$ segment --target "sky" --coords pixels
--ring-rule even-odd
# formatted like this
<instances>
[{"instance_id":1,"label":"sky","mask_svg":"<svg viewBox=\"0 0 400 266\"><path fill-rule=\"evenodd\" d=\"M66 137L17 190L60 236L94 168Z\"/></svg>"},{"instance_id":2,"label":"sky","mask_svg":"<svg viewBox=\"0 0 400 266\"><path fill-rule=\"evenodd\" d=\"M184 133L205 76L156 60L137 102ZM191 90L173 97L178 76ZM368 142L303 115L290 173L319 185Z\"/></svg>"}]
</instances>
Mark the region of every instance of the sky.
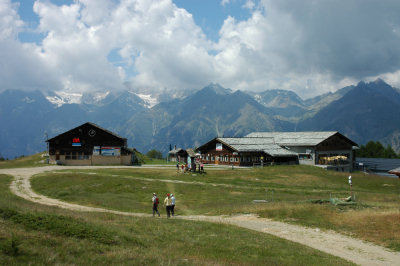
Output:
<instances>
[{"instance_id":1,"label":"sky","mask_svg":"<svg viewBox=\"0 0 400 266\"><path fill-rule=\"evenodd\" d=\"M392 0L197 0L0 0L0 90L10 89L85 92L125 89L128 82L132 88L153 89L199 89L211 83L218 83L223 87L238 90L262 91L273 89L293 90L302 98L307 98L336 90L349 85L381 78L393 86L400 88L400 1Z\"/></svg>"}]
</instances>

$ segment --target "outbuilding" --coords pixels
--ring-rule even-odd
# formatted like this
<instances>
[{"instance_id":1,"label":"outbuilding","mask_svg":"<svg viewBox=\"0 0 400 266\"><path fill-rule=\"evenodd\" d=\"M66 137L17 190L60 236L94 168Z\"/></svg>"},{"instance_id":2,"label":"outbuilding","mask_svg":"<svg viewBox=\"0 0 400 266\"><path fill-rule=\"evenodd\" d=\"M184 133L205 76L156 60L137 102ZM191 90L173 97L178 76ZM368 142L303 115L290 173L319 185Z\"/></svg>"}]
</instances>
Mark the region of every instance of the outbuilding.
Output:
<instances>
[{"instance_id":1,"label":"outbuilding","mask_svg":"<svg viewBox=\"0 0 400 266\"><path fill-rule=\"evenodd\" d=\"M181 148L176 148L176 146L174 146L174 149L170 150L168 153L169 160L175 162L180 162L185 163L187 162L187 158L188 154L187 151Z\"/></svg>"},{"instance_id":2,"label":"outbuilding","mask_svg":"<svg viewBox=\"0 0 400 266\"><path fill-rule=\"evenodd\" d=\"M64 165L131 165L134 160L134 152L127 147L127 139L120 136L93 123L88 122L47 140L49 149L49 157L50 163L56 163Z\"/></svg>"}]
</instances>

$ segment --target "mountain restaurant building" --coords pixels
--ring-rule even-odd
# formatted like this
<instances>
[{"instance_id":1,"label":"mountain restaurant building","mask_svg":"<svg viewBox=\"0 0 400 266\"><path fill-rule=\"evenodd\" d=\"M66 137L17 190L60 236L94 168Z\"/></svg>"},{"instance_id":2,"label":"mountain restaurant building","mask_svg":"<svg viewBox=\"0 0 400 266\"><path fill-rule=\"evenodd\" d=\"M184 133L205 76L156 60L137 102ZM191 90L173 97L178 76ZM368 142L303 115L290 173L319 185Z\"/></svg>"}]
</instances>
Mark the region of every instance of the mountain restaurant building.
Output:
<instances>
[{"instance_id":1,"label":"mountain restaurant building","mask_svg":"<svg viewBox=\"0 0 400 266\"><path fill-rule=\"evenodd\" d=\"M337 131L313 131L311 132L257 132L251 133L246 136L252 138L272 139L274 143L290 151L298 154L299 160L299 164L311 165L315 165L332 170L352 172L355 164L355 150L359 148L357 144Z\"/></svg>"},{"instance_id":2,"label":"mountain restaurant building","mask_svg":"<svg viewBox=\"0 0 400 266\"><path fill-rule=\"evenodd\" d=\"M357 144L338 132L334 131L329 131L325 132L254 132L242 138L216 138L196 149L201 153L202 162L206 163L234 165L241 166L280 164L294 164L317 165L321 167L338 171L352 171L355 160L355 151Z\"/></svg>"},{"instance_id":3,"label":"mountain restaurant building","mask_svg":"<svg viewBox=\"0 0 400 266\"><path fill-rule=\"evenodd\" d=\"M50 163L56 163L66 165L130 165L133 163L134 155L133 151L127 148L127 139L122 137L95 124L88 122L61 134L48 140L47 140L49 147L49 155Z\"/></svg>"},{"instance_id":4,"label":"mountain restaurant building","mask_svg":"<svg viewBox=\"0 0 400 266\"><path fill-rule=\"evenodd\" d=\"M245 166L264 165L274 163L297 164L298 160L297 153L289 151L273 143L273 141L269 138L216 138L197 148L197 151L201 153L201 160L203 163L224 165Z\"/></svg>"}]
</instances>

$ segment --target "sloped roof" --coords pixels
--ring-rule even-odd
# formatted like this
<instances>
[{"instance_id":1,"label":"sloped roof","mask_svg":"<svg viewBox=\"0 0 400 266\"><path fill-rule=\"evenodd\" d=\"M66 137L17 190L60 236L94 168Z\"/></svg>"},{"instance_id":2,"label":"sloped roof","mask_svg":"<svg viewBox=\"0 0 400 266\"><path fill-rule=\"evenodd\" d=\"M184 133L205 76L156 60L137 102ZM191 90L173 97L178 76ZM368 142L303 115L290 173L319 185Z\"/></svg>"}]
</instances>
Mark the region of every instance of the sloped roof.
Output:
<instances>
[{"instance_id":1,"label":"sloped roof","mask_svg":"<svg viewBox=\"0 0 400 266\"><path fill-rule=\"evenodd\" d=\"M86 125L90 125L91 126L99 129L108 133L109 134L121 139L126 140L128 140L127 139L118 135L117 134L106 129L101 127L94 123L90 122L87 122L83 124L67 131L60 134L54 137L47 140L45 141L48 142L49 142L65 134L68 134L73 131L81 127Z\"/></svg>"},{"instance_id":2,"label":"sloped roof","mask_svg":"<svg viewBox=\"0 0 400 266\"><path fill-rule=\"evenodd\" d=\"M253 151L265 152L265 153L275 157L284 156L296 156L298 154L285 149L274 143L272 138L217 138L217 140L230 147L238 152L255 152Z\"/></svg>"},{"instance_id":3,"label":"sloped roof","mask_svg":"<svg viewBox=\"0 0 400 266\"><path fill-rule=\"evenodd\" d=\"M186 151L181 148L176 148L171 150L167 153L172 154L176 154L182 151L184 151L184 152Z\"/></svg>"},{"instance_id":4,"label":"sloped roof","mask_svg":"<svg viewBox=\"0 0 400 266\"><path fill-rule=\"evenodd\" d=\"M186 150L186 151L190 157L195 157L196 155L197 154L193 151L194 150L190 148Z\"/></svg>"},{"instance_id":5,"label":"sloped roof","mask_svg":"<svg viewBox=\"0 0 400 266\"><path fill-rule=\"evenodd\" d=\"M254 132L249 134L244 137L249 138L268 138L272 139L274 143L283 146L315 146L332 136L339 133L336 131L315 131L311 132Z\"/></svg>"}]
</instances>

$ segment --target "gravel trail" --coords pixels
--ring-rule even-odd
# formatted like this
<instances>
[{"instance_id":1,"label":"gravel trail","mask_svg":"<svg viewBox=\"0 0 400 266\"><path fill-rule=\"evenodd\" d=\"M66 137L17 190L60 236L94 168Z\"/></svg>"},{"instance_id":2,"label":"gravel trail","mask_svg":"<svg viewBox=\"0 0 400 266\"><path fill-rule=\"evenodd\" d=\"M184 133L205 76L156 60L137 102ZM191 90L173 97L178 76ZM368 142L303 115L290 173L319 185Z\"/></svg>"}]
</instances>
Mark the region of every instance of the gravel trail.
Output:
<instances>
[{"instance_id":1,"label":"gravel trail","mask_svg":"<svg viewBox=\"0 0 400 266\"><path fill-rule=\"evenodd\" d=\"M225 216L207 216L196 215L192 216L177 216L173 219L179 219L214 222L234 225L245 228L269 234L308 246L313 248L342 258L360 265L400 265L400 252L394 252L380 246L357 239L342 235L332 231L322 231L318 229L299 226L257 217L253 215ZM130 216L150 217L152 214L122 212L100 208L90 207L64 202L41 195L34 192L31 187L30 180L30 176L48 171L74 169L122 168L125 166L106 166L102 167L82 166L44 166L46 167L5 169L0 169L0 174L5 174L15 176L9 188L14 194L28 200L41 204L63 208L71 210L91 212L104 212ZM133 168L131 165L126 168Z\"/></svg>"}]
</instances>

